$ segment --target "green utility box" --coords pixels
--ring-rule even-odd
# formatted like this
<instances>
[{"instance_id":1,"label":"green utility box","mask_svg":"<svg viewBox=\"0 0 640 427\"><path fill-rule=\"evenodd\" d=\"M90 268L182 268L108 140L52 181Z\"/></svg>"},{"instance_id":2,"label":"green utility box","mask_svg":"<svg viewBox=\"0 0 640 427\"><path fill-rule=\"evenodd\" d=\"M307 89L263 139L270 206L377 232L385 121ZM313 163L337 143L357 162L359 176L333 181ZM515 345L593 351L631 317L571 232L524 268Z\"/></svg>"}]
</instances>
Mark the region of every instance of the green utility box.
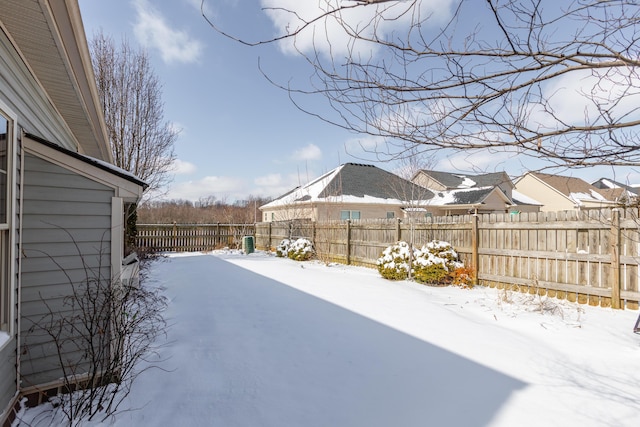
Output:
<instances>
[{"instance_id":1,"label":"green utility box","mask_svg":"<svg viewBox=\"0 0 640 427\"><path fill-rule=\"evenodd\" d=\"M252 236L244 236L243 239L243 249L246 255L254 252L254 237Z\"/></svg>"}]
</instances>

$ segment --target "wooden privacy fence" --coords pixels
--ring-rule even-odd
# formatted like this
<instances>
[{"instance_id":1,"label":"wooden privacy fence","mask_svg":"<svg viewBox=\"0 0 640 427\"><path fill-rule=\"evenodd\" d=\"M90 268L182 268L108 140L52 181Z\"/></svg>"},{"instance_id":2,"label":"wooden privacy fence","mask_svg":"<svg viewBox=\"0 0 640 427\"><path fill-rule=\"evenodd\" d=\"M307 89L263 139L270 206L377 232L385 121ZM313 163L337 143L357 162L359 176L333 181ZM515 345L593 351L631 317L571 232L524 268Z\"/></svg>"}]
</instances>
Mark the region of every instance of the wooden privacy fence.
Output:
<instances>
[{"instance_id":1,"label":"wooden privacy fence","mask_svg":"<svg viewBox=\"0 0 640 427\"><path fill-rule=\"evenodd\" d=\"M171 251L181 252L206 251L225 247L236 248L241 247L243 237L249 235L253 236L255 232L255 224L137 224L137 232L136 245L144 251L162 252Z\"/></svg>"},{"instance_id":2,"label":"wooden privacy fence","mask_svg":"<svg viewBox=\"0 0 640 427\"><path fill-rule=\"evenodd\" d=\"M313 242L318 256L322 260L375 267L376 261L384 248L400 240L404 240L420 246L434 239L450 242L466 264L474 268L479 284L517 289L533 293L543 293L560 298L596 305L637 309L640 298L638 284L640 253L640 223L637 210L621 210L610 209L551 213L494 214L436 217L420 222L413 220L371 220L318 223L299 221L256 223L256 249L272 249L284 238L307 238Z\"/></svg>"}]
</instances>

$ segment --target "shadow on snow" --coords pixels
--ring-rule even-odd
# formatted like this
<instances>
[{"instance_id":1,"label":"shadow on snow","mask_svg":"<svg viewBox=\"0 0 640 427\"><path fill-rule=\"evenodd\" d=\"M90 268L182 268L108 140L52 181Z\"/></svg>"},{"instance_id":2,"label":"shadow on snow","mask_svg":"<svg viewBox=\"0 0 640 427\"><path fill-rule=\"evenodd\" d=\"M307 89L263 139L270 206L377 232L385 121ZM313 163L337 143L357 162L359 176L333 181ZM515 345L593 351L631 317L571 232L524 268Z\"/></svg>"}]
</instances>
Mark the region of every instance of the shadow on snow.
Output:
<instances>
[{"instance_id":1,"label":"shadow on snow","mask_svg":"<svg viewBox=\"0 0 640 427\"><path fill-rule=\"evenodd\" d=\"M173 346L168 348L170 373L157 373L140 381L157 382L145 386L158 394L145 396L157 420L167 420L176 409L183 411L185 424L211 423L227 426L439 426L488 425L512 393L526 386L523 382L323 300L211 256L177 258L155 265L151 276L166 286L170 299L169 322L174 324L169 333ZM451 331L463 339L466 331ZM446 323L428 327L447 328Z\"/></svg>"}]
</instances>

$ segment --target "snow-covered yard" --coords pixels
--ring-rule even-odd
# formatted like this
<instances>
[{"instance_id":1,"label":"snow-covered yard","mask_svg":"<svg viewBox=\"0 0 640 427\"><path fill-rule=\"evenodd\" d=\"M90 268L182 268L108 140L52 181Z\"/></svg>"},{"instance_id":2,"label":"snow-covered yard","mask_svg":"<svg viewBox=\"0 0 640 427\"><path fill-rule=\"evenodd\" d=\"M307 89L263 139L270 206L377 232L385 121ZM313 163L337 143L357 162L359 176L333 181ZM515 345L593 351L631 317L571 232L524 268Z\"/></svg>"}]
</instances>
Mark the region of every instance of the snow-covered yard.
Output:
<instances>
[{"instance_id":1,"label":"snow-covered yard","mask_svg":"<svg viewBox=\"0 0 640 427\"><path fill-rule=\"evenodd\" d=\"M150 280L165 289L170 301L167 317L171 325L162 353L161 369L146 370L138 379L126 403L127 409L105 424L120 426L269 426L344 427L477 426L640 426L640 336L631 332L638 312L596 308L492 289L432 288L408 282L390 282L380 278L376 270L308 262L300 263L259 252L246 256L235 251L210 254L175 256L153 265ZM45 404L22 415L25 422L49 424L51 410Z\"/></svg>"}]
</instances>

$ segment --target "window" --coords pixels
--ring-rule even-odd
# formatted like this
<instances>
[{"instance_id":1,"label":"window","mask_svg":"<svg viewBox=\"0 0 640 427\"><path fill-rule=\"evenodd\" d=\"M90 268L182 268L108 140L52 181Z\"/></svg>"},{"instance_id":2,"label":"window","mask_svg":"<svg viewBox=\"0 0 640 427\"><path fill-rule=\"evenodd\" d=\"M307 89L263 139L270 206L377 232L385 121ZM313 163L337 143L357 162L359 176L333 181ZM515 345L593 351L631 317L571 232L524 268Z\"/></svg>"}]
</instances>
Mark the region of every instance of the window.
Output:
<instances>
[{"instance_id":1,"label":"window","mask_svg":"<svg viewBox=\"0 0 640 427\"><path fill-rule=\"evenodd\" d=\"M9 334L11 330L10 326L12 322L11 305L12 288L9 282L8 268L9 266L9 225L8 221L9 179L9 156L12 139L12 122L9 116L3 112L0 105L0 333L4 333ZM3 339L0 335L0 345Z\"/></svg>"},{"instance_id":2,"label":"window","mask_svg":"<svg viewBox=\"0 0 640 427\"><path fill-rule=\"evenodd\" d=\"M387 212L386 214L386 218L389 219L391 219L395 218L395 213L393 212Z\"/></svg>"},{"instance_id":3,"label":"window","mask_svg":"<svg viewBox=\"0 0 640 427\"><path fill-rule=\"evenodd\" d=\"M342 210L340 213L340 219L343 220L347 220L351 219L352 220L356 220L360 219L361 215L360 216L360 211Z\"/></svg>"}]
</instances>

